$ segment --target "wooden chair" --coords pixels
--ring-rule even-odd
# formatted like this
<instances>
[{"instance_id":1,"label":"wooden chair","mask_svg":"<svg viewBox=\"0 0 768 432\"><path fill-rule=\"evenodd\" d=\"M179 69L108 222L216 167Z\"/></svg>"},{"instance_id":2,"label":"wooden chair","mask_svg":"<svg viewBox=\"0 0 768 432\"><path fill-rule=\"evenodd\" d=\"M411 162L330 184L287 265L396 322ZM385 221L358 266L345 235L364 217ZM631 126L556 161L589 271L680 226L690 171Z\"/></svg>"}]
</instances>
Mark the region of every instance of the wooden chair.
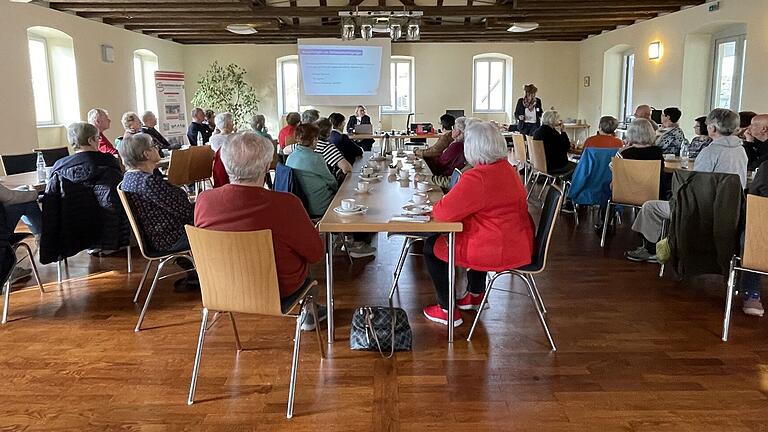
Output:
<instances>
[{"instance_id":1,"label":"wooden chair","mask_svg":"<svg viewBox=\"0 0 768 432\"><path fill-rule=\"evenodd\" d=\"M631 160L613 157L612 164L613 177L612 182L612 196L607 204L600 245L604 248L609 220L616 215L612 208L618 205L639 208L647 201L658 199L661 175L661 162L657 160Z\"/></svg>"},{"instance_id":2,"label":"wooden chair","mask_svg":"<svg viewBox=\"0 0 768 432\"><path fill-rule=\"evenodd\" d=\"M768 227L764 222L768 217L768 198L749 194L747 200L746 227L743 252L741 258L737 255L733 256L730 265L730 269L727 286L726 300L722 336L722 341L727 342L728 338L733 300L734 295L739 294L736 285L736 272L743 272L753 273L768 277L768 245L765 241L768 237Z\"/></svg>"},{"instance_id":3,"label":"wooden chair","mask_svg":"<svg viewBox=\"0 0 768 432\"><path fill-rule=\"evenodd\" d=\"M280 297L271 230L247 232L223 232L197 228L187 225L186 229L196 261L201 287L203 309L199 336L187 404L193 404L209 311L228 313L232 324L238 351L242 349L233 313L241 313L274 316L288 316L296 318L296 322L287 412L287 418L292 418L299 354L302 316L309 308L315 319L315 328L320 348L321 357L325 357L316 307L310 289L318 283L313 281L304 285L291 304L283 305Z\"/></svg>"},{"instance_id":4,"label":"wooden chair","mask_svg":"<svg viewBox=\"0 0 768 432\"><path fill-rule=\"evenodd\" d=\"M522 166L524 173L524 184L528 184L530 173L530 162L528 157L528 153L526 147L526 143L525 136L519 133L515 133L512 135L513 145L513 149L515 158L518 162L518 169Z\"/></svg>"},{"instance_id":5,"label":"wooden chair","mask_svg":"<svg viewBox=\"0 0 768 432\"><path fill-rule=\"evenodd\" d=\"M57 148L42 148L33 150L35 153L39 152L43 154L46 166L53 166L58 160L63 158L69 155L69 149L66 147L59 147Z\"/></svg>"},{"instance_id":6,"label":"wooden chair","mask_svg":"<svg viewBox=\"0 0 768 432\"><path fill-rule=\"evenodd\" d=\"M1 162L6 175L11 175L36 171L37 157L37 153L24 153L26 154L3 155L0 156L0 162Z\"/></svg>"},{"instance_id":7,"label":"wooden chair","mask_svg":"<svg viewBox=\"0 0 768 432\"><path fill-rule=\"evenodd\" d=\"M192 146L186 149L172 150L167 174L169 183L179 186L195 183L198 187L198 182L202 182L210 179L212 175L213 163L215 154L208 144L200 146Z\"/></svg>"},{"instance_id":8,"label":"wooden chair","mask_svg":"<svg viewBox=\"0 0 768 432\"><path fill-rule=\"evenodd\" d=\"M7 275L0 281L0 285L5 287L2 316L0 323L5 325L7 322L10 305L11 282L10 278L14 269L24 258L29 258L32 270L39 289L41 293L45 293L44 289L40 281L35 259L30 247L25 241L33 236L31 233L9 233L8 237L0 240L0 244L7 249L3 257L9 261L6 263L2 263L3 268L7 270ZM6 226L6 214L4 206L0 205L0 224ZM20 259L17 257L17 250L20 248L24 249L26 255Z\"/></svg>"},{"instance_id":9,"label":"wooden chair","mask_svg":"<svg viewBox=\"0 0 768 432\"><path fill-rule=\"evenodd\" d=\"M544 200L544 206L540 218L534 241L534 251L531 264L519 268L496 272L488 282L485 294L474 321L467 339L470 341L474 331L492 290L497 290L511 292L503 289L493 287L495 280L501 276L508 275L520 277L526 284L528 291L527 295L531 298L541 324L549 341L552 351L556 351L556 347L548 327L545 316L547 312L533 276L545 270L551 240L563 200L563 191L554 184L548 191Z\"/></svg>"},{"instance_id":10,"label":"wooden chair","mask_svg":"<svg viewBox=\"0 0 768 432\"><path fill-rule=\"evenodd\" d=\"M550 182L554 185L558 181L562 182L565 196L567 196L570 182L563 179L570 173L556 174L550 174L548 171L544 142L539 140L534 140L528 137L528 150L530 157L530 163L533 169L533 175L531 175L532 183L528 192L529 199L538 181L540 176L545 176L545 181L539 192L538 198L540 199Z\"/></svg>"},{"instance_id":11,"label":"wooden chair","mask_svg":"<svg viewBox=\"0 0 768 432\"><path fill-rule=\"evenodd\" d=\"M146 240L141 226L137 220L134 213L133 207L128 197L126 192L122 190L122 181L117 188L119 196L142 255L148 260L141 281L135 292L133 302L136 303L148 275L148 273L154 262L158 261L159 263L157 270L154 275L153 281L142 309L136 325L134 331L139 332L155 289L159 280L185 273L195 270L193 268L160 276L166 264L175 261L180 258L186 258L194 262L189 250L171 251L160 252L151 250Z\"/></svg>"}]
</instances>

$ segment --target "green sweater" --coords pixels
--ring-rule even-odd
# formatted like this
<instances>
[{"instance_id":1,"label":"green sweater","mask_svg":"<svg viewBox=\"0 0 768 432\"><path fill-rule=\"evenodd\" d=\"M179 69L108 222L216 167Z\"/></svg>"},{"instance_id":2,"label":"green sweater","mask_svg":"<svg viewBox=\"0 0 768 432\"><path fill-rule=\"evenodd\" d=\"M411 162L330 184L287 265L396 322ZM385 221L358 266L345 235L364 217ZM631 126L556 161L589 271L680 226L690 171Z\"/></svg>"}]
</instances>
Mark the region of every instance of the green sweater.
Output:
<instances>
[{"instance_id":1,"label":"green sweater","mask_svg":"<svg viewBox=\"0 0 768 432\"><path fill-rule=\"evenodd\" d=\"M339 187L336 180L329 170L321 154L314 152L311 148L299 145L297 145L286 161L286 165L294 170L294 176L305 194L308 202L308 212L311 218L321 216L325 213Z\"/></svg>"}]
</instances>

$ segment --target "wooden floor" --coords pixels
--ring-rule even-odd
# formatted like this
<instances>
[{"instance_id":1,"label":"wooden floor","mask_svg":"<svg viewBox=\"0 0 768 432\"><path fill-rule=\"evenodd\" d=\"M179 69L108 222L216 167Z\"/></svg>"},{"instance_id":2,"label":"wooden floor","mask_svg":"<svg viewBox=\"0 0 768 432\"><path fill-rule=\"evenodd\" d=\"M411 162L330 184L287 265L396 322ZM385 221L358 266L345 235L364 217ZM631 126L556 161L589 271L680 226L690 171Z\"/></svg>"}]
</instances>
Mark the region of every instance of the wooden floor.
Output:
<instances>
[{"instance_id":1,"label":"wooden floor","mask_svg":"<svg viewBox=\"0 0 768 432\"><path fill-rule=\"evenodd\" d=\"M766 320L745 316L736 307L730 343L720 342L725 284L720 277L704 277L680 283L671 278L657 279L657 265L630 263L622 258L623 250L636 245L626 221L603 251L585 213L577 230L567 214L558 226L547 271L537 279L559 351L551 353L528 298L496 292L471 344L465 341L473 314L463 314L467 322L457 329L457 342L449 349L445 341L445 328L425 322L420 307L435 300L420 256L409 257L401 282L400 302L408 313L415 337L413 351L384 360L374 353L349 351L347 340L351 312L361 304L384 304L400 242L378 236L379 256L350 265L342 259L336 259L337 340L328 358L321 361L314 333L303 338L295 418L285 420L293 325L291 320L239 317L238 323L246 350L237 355L230 324L222 318L208 335L202 362L196 405L185 405L200 318L199 294L174 292L171 280L160 284L141 333L132 332L139 308L130 301L144 264L128 276L124 257L96 258L82 255L70 260L71 279L58 289L53 264L43 268L45 295L30 287L11 295L11 321L0 329L0 431L153 431L200 430L223 431L267 430L384 431L508 430L555 431L768 431L768 326ZM505 280L501 284L521 291L522 284ZM322 264L314 270L322 284Z\"/></svg>"}]
</instances>

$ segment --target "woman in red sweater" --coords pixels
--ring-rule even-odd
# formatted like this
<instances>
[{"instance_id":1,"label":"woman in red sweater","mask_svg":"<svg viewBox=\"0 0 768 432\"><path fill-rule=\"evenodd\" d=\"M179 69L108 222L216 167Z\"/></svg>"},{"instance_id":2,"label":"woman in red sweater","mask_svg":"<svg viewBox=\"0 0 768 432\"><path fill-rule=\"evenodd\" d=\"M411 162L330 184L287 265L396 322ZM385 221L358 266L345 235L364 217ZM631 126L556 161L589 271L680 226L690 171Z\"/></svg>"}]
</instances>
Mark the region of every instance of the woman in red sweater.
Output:
<instances>
[{"instance_id":1,"label":"woman in red sweater","mask_svg":"<svg viewBox=\"0 0 768 432\"><path fill-rule=\"evenodd\" d=\"M534 223L528 212L526 193L519 175L507 160L507 147L504 139L495 127L489 123L483 122L469 125L465 131L464 152L468 163L474 167L465 173L449 193L434 205L433 215L437 220L463 222L463 231L456 234L455 247L455 261L457 266L467 268L468 293L456 301L458 308L465 310L478 309L485 292L486 272L507 270L530 264L533 251ZM427 238L424 254L427 267L436 288L438 304L425 307L422 311L429 320L447 325L448 315L447 240L442 234ZM454 327L463 322L457 309L454 314Z\"/></svg>"}]
</instances>

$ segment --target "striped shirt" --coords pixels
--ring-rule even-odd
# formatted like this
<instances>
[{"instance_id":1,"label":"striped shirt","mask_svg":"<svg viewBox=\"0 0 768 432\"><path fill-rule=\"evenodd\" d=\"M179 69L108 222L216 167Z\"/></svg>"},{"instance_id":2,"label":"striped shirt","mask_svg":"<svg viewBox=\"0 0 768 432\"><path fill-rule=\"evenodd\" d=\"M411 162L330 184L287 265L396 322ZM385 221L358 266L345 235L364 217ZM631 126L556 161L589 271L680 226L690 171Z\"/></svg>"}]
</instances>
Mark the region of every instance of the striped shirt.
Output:
<instances>
[{"instance_id":1,"label":"striped shirt","mask_svg":"<svg viewBox=\"0 0 768 432\"><path fill-rule=\"evenodd\" d=\"M330 144L327 142L318 140L314 152L322 154L323 158L325 162L328 166L331 173L335 176L338 174L339 169L337 165L340 161L344 159L343 155L338 149L335 145Z\"/></svg>"}]
</instances>

